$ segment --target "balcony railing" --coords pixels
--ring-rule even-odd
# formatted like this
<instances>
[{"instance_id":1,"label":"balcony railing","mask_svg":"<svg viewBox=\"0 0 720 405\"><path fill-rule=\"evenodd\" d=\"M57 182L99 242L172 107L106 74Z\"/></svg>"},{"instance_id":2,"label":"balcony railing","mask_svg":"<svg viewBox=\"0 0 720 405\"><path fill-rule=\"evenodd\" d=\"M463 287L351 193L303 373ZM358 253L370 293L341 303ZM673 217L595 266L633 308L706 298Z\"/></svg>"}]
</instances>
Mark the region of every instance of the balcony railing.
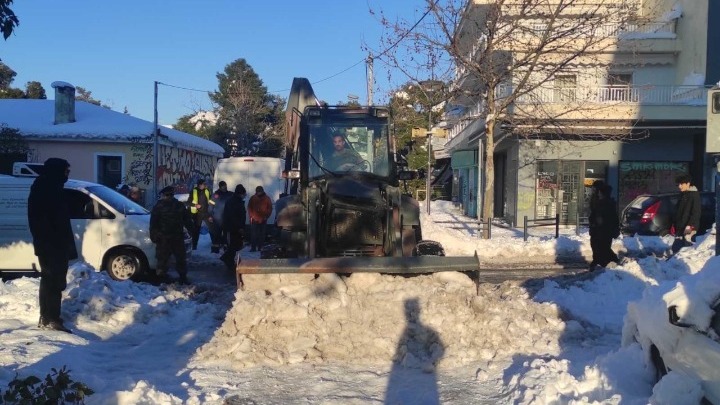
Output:
<instances>
[{"instance_id":1,"label":"balcony railing","mask_svg":"<svg viewBox=\"0 0 720 405\"><path fill-rule=\"evenodd\" d=\"M617 86L575 87L558 88L552 87L543 87L535 89L531 92L518 97L514 102L520 104L553 103L557 104L578 102L605 103L609 104L618 103L648 105L693 105L702 106L706 105L708 88L704 86L690 86L686 85L672 86L645 85L641 86ZM505 98L511 94L511 87L503 86L498 89L497 98Z\"/></svg>"},{"instance_id":2,"label":"balcony railing","mask_svg":"<svg viewBox=\"0 0 720 405\"><path fill-rule=\"evenodd\" d=\"M599 86L588 88L539 88L531 93L517 98L514 102L518 104L548 104L587 103L637 105L669 105L706 106L708 87L683 85L675 86L664 86L646 85L644 86ZM448 141L458 135L476 119L480 117L482 103L477 103L460 117L456 124L449 129ZM496 93L498 99L509 97L511 89L509 86L501 86Z\"/></svg>"},{"instance_id":3,"label":"balcony railing","mask_svg":"<svg viewBox=\"0 0 720 405\"><path fill-rule=\"evenodd\" d=\"M460 134L462 131L476 119L479 117L481 111L482 103L478 103L464 113L460 118L457 123L450 128L448 132L448 140L449 140Z\"/></svg>"}]
</instances>

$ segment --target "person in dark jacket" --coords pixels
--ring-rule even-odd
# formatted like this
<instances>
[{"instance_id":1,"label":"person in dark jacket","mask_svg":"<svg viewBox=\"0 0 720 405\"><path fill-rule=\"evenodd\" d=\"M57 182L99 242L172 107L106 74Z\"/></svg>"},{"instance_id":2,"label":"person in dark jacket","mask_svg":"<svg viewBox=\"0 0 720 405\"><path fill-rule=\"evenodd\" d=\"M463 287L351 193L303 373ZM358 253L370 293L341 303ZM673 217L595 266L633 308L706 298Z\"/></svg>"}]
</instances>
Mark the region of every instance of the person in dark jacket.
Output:
<instances>
[{"instance_id":1,"label":"person in dark jacket","mask_svg":"<svg viewBox=\"0 0 720 405\"><path fill-rule=\"evenodd\" d=\"M233 193L227 189L227 185L225 181L220 181L218 185L218 189L212 194L211 199L212 203L209 207L209 213L212 219L212 228L210 229L212 242L211 253L219 253L221 247L227 244L227 236L223 226L223 212L226 201L231 197Z\"/></svg>"},{"instance_id":2,"label":"person in dark jacket","mask_svg":"<svg viewBox=\"0 0 720 405\"><path fill-rule=\"evenodd\" d=\"M244 231L246 223L246 210L244 201L246 194L246 190L242 184L237 184L235 191L225 204L224 208L222 225L228 236L228 247L221 257L221 259L225 264L229 271L235 272L236 265L235 260L235 255L243 246Z\"/></svg>"},{"instance_id":3,"label":"person in dark jacket","mask_svg":"<svg viewBox=\"0 0 720 405\"><path fill-rule=\"evenodd\" d=\"M700 195L696 187L692 185L692 178L688 175L681 175L676 178L676 183L681 192L681 195L676 206L676 210L673 221L674 233L676 239L671 247L673 254L678 252L683 247L692 245L693 239L699 227L701 211Z\"/></svg>"},{"instance_id":4,"label":"person in dark jacket","mask_svg":"<svg viewBox=\"0 0 720 405\"><path fill-rule=\"evenodd\" d=\"M598 266L607 267L610 262L614 262L618 265L620 261L617 255L612 249L612 240L619 236L619 218L615 201L611 196L612 188L600 180L593 182L593 193L590 200L589 231L593 259L590 265L590 270L595 270Z\"/></svg>"},{"instance_id":5,"label":"person in dark jacket","mask_svg":"<svg viewBox=\"0 0 720 405\"><path fill-rule=\"evenodd\" d=\"M68 179L70 171L70 165L66 160L58 158L50 158L45 161L40 174L31 186L28 202L28 218L30 230L33 238L34 251L38 259L41 271L39 294L40 317L38 326L43 329L49 329L67 332L72 332L64 324L61 315L62 292L67 286L66 276L68 271L69 261L78 257L71 225L67 199L64 189L64 184Z\"/></svg>"},{"instance_id":6,"label":"person in dark jacket","mask_svg":"<svg viewBox=\"0 0 720 405\"><path fill-rule=\"evenodd\" d=\"M198 179L196 186L191 191L189 198L190 204L189 204L194 224L193 228L191 231L193 247L195 251L199 240L200 230L203 222L205 223L209 232L212 228L212 218L209 214L209 206L215 203L211 201L210 192L206 187L205 180L203 179Z\"/></svg>"},{"instance_id":7,"label":"person in dark jacket","mask_svg":"<svg viewBox=\"0 0 720 405\"><path fill-rule=\"evenodd\" d=\"M180 284L188 284L187 273L187 265L183 226L191 230L193 226L191 217L184 204L174 198L174 187L168 186L161 190L161 198L152 209L150 220L150 238L156 245L156 256L157 260L156 275L159 281L168 281L168 264L171 254L175 257L177 274L178 272Z\"/></svg>"}]
</instances>

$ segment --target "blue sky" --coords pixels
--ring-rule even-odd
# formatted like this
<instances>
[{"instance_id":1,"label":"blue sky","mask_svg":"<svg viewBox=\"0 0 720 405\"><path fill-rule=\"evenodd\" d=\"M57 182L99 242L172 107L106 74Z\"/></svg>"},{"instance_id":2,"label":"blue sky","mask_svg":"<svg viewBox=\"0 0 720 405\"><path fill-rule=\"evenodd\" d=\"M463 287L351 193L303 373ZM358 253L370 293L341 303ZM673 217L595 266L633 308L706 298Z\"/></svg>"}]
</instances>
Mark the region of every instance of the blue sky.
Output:
<instances>
[{"instance_id":1,"label":"blue sky","mask_svg":"<svg viewBox=\"0 0 720 405\"><path fill-rule=\"evenodd\" d=\"M53 81L65 81L91 91L93 96L118 112L127 107L131 115L153 121L153 81L191 89L213 90L217 88L216 74L237 58L245 58L270 90L286 98L293 77L307 77L313 84L318 97L331 103L347 100L347 94L358 95L362 104L367 100L365 63L360 63L367 55L361 48L362 42L379 51L382 26L368 9L383 10L388 16L416 20L424 11L424 0L381 1L377 0L255 1L229 0L166 0L86 1L74 0L39 2L18 0L11 6L20 20L20 26L7 41L0 41L0 59L18 73L12 85L23 90L27 81L41 81L50 99L54 98ZM172 124L182 115L211 107L206 94L160 85L159 89L158 110L160 124ZM385 90L400 83L387 84L387 68L375 61L375 84ZM386 92L375 90L375 103L383 103Z\"/></svg>"}]
</instances>

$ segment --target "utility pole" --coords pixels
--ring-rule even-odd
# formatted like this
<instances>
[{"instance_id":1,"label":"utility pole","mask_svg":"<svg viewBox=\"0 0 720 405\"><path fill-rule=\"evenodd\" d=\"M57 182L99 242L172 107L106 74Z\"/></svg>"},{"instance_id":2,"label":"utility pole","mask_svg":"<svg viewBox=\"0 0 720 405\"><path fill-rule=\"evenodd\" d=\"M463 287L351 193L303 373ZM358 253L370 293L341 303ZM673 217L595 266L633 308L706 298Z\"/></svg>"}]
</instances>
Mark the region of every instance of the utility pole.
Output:
<instances>
[{"instance_id":1,"label":"utility pole","mask_svg":"<svg viewBox=\"0 0 720 405\"><path fill-rule=\"evenodd\" d=\"M428 159L427 163L426 184L426 209L428 216L431 212L431 185L432 163L432 106L429 106L428 113L428 122L427 143Z\"/></svg>"},{"instance_id":2,"label":"utility pole","mask_svg":"<svg viewBox=\"0 0 720 405\"><path fill-rule=\"evenodd\" d=\"M155 200L159 194L158 185L158 181L157 177L158 173L158 169L159 139L158 116L158 110L157 106L158 100L158 81L154 81L154 115L153 138L153 163L152 167L153 189L153 200L151 200L151 205L154 205Z\"/></svg>"},{"instance_id":3,"label":"utility pole","mask_svg":"<svg viewBox=\"0 0 720 405\"><path fill-rule=\"evenodd\" d=\"M370 53L366 60L367 84L367 105L372 107L373 103L373 85L374 81L373 74L373 57Z\"/></svg>"}]
</instances>

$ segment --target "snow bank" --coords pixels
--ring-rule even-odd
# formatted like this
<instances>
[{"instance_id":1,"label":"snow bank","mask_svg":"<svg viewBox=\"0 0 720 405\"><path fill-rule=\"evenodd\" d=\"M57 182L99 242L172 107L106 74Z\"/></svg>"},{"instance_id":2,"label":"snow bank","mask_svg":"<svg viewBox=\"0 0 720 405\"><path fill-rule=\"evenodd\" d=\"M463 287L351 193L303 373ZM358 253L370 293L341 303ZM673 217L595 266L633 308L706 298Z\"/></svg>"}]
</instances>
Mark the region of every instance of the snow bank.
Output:
<instances>
[{"instance_id":1,"label":"snow bank","mask_svg":"<svg viewBox=\"0 0 720 405\"><path fill-rule=\"evenodd\" d=\"M475 285L462 273L443 273L407 278L385 275L356 273L346 279L330 273L315 279L310 275L256 276L246 277L249 291L238 291L233 307L211 341L198 351L195 361L227 363L232 368L302 363L348 362L354 364L388 364L388 358L395 364L429 371L439 367L454 367L480 361L490 361L495 358L523 354L556 354L560 352L559 340L566 333L574 333L583 329L577 322L563 322L556 304L531 302L527 293L519 284L507 282L501 285L483 284L479 296L475 294Z\"/></svg>"}]
</instances>

